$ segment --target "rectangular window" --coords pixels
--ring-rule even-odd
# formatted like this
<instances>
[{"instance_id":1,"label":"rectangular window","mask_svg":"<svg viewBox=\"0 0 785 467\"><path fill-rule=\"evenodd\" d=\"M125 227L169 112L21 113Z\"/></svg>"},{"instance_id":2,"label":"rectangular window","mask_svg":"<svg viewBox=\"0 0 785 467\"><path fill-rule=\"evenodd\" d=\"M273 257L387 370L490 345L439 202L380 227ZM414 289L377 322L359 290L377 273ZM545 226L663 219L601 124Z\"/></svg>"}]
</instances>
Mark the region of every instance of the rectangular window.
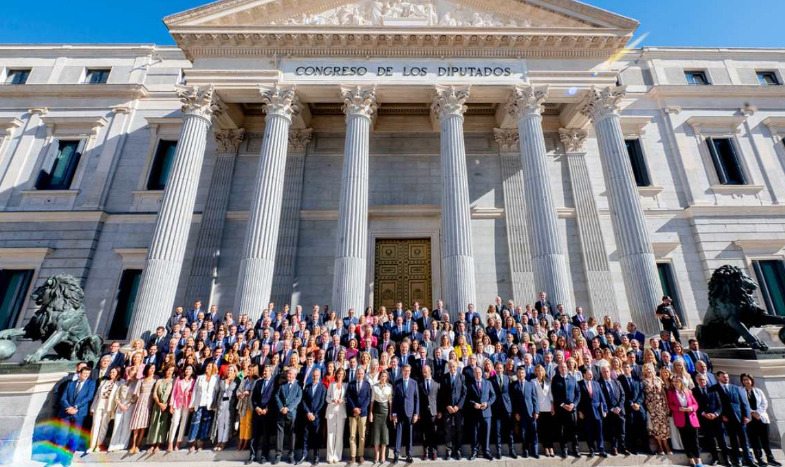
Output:
<instances>
[{"instance_id":1,"label":"rectangular window","mask_svg":"<svg viewBox=\"0 0 785 467\"><path fill-rule=\"evenodd\" d=\"M103 84L107 83L111 69L87 69L84 82L86 84Z\"/></svg>"},{"instance_id":2,"label":"rectangular window","mask_svg":"<svg viewBox=\"0 0 785 467\"><path fill-rule=\"evenodd\" d=\"M720 185L744 185L748 183L734 144L730 138L715 138L709 137L706 139L711 158L716 170Z\"/></svg>"},{"instance_id":3,"label":"rectangular window","mask_svg":"<svg viewBox=\"0 0 785 467\"><path fill-rule=\"evenodd\" d=\"M147 187L148 190L162 190L165 188L174 159L174 156L176 151L177 141L160 140L158 144L148 180Z\"/></svg>"},{"instance_id":4,"label":"rectangular window","mask_svg":"<svg viewBox=\"0 0 785 467\"><path fill-rule=\"evenodd\" d=\"M12 69L8 70L5 82L5 84L16 85L21 85L26 84L30 74L31 69Z\"/></svg>"},{"instance_id":5,"label":"rectangular window","mask_svg":"<svg viewBox=\"0 0 785 467\"><path fill-rule=\"evenodd\" d=\"M107 338L111 340L125 340L127 336L141 278L142 274L142 270L128 269L123 271L120 282L118 293L117 304Z\"/></svg>"},{"instance_id":6,"label":"rectangular window","mask_svg":"<svg viewBox=\"0 0 785 467\"><path fill-rule=\"evenodd\" d=\"M685 76L688 84L693 85L709 85L710 83L704 71L685 71Z\"/></svg>"},{"instance_id":7,"label":"rectangular window","mask_svg":"<svg viewBox=\"0 0 785 467\"><path fill-rule=\"evenodd\" d=\"M785 316L785 262L778 260L753 260L752 264L759 283L760 291L764 301L765 307L770 314L775 314L781 316Z\"/></svg>"},{"instance_id":8,"label":"rectangular window","mask_svg":"<svg viewBox=\"0 0 785 467\"><path fill-rule=\"evenodd\" d=\"M642 149L640 139L625 139L626 146L637 186L642 187L651 186L651 182Z\"/></svg>"},{"instance_id":9,"label":"rectangular window","mask_svg":"<svg viewBox=\"0 0 785 467\"><path fill-rule=\"evenodd\" d=\"M685 319L683 313L680 299L676 285L675 277L671 263L663 262L665 263L657 263L657 267L662 288L663 294L671 297L673 306L681 322L686 325Z\"/></svg>"},{"instance_id":10,"label":"rectangular window","mask_svg":"<svg viewBox=\"0 0 785 467\"><path fill-rule=\"evenodd\" d=\"M0 270L0 330L3 330L15 327L26 298L34 272L33 270Z\"/></svg>"},{"instance_id":11,"label":"rectangular window","mask_svg":"<svg viewBox=\"0 0 785 467\"><path fill-rule=\"evenodd\" d=\"M758 71L757 75L759 83L764 86L774 86L781 85L777 76L775 72L771 71Z\"/></svg>"},{"instance_id":12,"label":"rectangular window","mask_svg":"<svg viewBox=\"0 0 785 467\"><path fill-rule=\"evenodd\" d=\"M69 189L81 156L79 152L80 141L69 140L71 141L53 141L52 144L58 144L57 154L53 162L45 161L45 164L50 167L42 169L37 179L36 186L37 190L65 190Z\"/></svg>"}]
</instances>

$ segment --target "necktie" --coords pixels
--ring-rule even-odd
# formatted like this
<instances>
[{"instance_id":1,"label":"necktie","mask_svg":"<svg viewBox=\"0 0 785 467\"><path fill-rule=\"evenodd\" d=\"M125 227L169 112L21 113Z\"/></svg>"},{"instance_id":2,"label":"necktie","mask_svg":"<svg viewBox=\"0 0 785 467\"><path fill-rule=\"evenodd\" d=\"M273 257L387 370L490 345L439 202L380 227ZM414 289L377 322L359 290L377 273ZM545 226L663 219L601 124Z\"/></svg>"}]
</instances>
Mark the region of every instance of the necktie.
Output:
<instances>
[{"instance_id":1,"label":"necktie","mask_svg":"<svg viewBox=\"0 0 785 467\"><path fill-rule=\"evenodd\" d=\"M591 382L587 382L587 390L590 397L592 397L593 393L592 386Z\"/></svg>"},{"instance_id":2,"label":"necktie","mask_svg":"<svg viewBox=\"0 0 785 467\"><path fill-rule=\"evenodd\" d=\"M408 380L404 380L404 391L406 392L408 388Z\"/></svg>"},{"instance_id":3,"label":"necktie","mask_svg":"<svg viewBox=\"0 0 785 467\"><path fill-rule=\"evenodd\" d=\"M318 384L314 384L312 387L312 397L315 396L315 393L318 387Z\"/></svg>"},{"instance_id":4,"label":"necktie","mask_svg":"<svg viewBox=\"0 0 785 467\"><path fill-rule=\"evenodd\" d=\"M82 388L83 382L81 381L79 381L76 386L75 395L78 395L80 392Z\"/></svg>"},{"instance_id":5,"label":"necktie","mask_svg":"<svg viewBox=\"0 0 785 467\"><path fill-rule=\"evenodd\" d=\"M426 388L426 394L430 395L430 380L426 380L425 386Z\"/></svg>"},{"instance_id":6,"label":"necktie","mask_svg":"<svg viewBox=\"0 0 785 467\"><path fill-rule=\"evenodd\" d=\"M477 383L477 388L479 393L483 392L482 391L482 388L481 383L479 380Z\"/></svg>"}]
</instances>

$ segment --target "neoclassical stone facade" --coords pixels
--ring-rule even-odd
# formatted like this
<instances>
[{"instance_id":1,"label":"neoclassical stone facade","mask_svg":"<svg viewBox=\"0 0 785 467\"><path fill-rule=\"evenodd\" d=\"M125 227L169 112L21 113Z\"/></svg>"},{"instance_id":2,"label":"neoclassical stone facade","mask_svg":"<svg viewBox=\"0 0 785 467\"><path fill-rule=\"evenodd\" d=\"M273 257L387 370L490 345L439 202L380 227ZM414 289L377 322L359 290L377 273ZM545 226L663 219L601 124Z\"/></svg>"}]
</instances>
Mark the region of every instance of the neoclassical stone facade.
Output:
<instances>
[{"instance_id":1,"label":"neoclassical stone facade","mask_svg":"<svg viewBox=\"0 0 785 467\"><path fill-rule=\"evenodd\" d=\"M130 339L161 324L177 304L190 306L194 300L256 317L267 304L326 305L341 311L416 299L431 307L439 298L453 311L473 302L482 312L498 295L524 304L542 290L569 309L581 305L590 315L637 321L648 333L659 327L652 313L664 289L677 297L686 326L695 327L706 308L706 282L714 268L726 263L741 266L767 285L761 294L783 286L763 277L785 259L785 87L785 49L625 48L637 28L636 21L569 0L406 0L349 2L344 0L225 0L164 19L178 46L0 46L0 162L0 271L26 271L26 293L51 273L68 272L84 280L88 309L97 331L108 338ZM33 311L23 300L3 325L22 325ZM777 313L776 294L760 299Z\"/></svg>"}]
</instances>

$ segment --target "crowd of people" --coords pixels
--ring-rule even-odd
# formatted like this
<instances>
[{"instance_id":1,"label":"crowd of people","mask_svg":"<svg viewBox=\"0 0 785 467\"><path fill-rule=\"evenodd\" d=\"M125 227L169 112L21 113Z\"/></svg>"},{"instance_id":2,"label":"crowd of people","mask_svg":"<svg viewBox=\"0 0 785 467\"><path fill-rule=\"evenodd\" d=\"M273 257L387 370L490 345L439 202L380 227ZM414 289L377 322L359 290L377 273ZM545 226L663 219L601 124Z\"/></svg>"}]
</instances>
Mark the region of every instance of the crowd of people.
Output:
<instances>
[{"instance_id":1,"label":"crowd of people","mask_svg":"<svg viewBox=\"0 0 785 467\"><path fill-rule=\"evenodd\" d=\"M498 297L482 316L470 303L465 311L446 311L439 300L432 311L418 304L365 310L360 316L350 309L343 318L327 307L315 306L307 315L300 306L279 310L271 302L255 322L247 316L202 309L199 301L187 312L179 306L170 319L144 340L134 339L127 350L114 341L95 366L82 361L60 389L60 418L64 425L90 432L88 445L79 447L75 429L66 429L58 443L69 450L148 452L231 448L248 452L247 463L318 463L322 448L330 465L343 461L347 428L350 463L363 464L372 446L374 464L387 462L390 447L393 462L412 462L414 440L423 445L423 459L502 458L598 455L671 454L673 449L684 450L692 465L702 465L701 453L708 455L710 465L779 466L769 446L767 400L751 375L741 376L742 386L731 384L725 371L713 372L712 361L693 338L685 346L680 342L678 317L668 296L655 312L664 328L657 336L645 336L632 321L623 326L606 315L599 319L585 315L579 306L571 316L560 303L553 307L544 292L535 303L522 306ZM579 450L579 438L585 442L589 452Z\"/></svg>"}]
</instances>

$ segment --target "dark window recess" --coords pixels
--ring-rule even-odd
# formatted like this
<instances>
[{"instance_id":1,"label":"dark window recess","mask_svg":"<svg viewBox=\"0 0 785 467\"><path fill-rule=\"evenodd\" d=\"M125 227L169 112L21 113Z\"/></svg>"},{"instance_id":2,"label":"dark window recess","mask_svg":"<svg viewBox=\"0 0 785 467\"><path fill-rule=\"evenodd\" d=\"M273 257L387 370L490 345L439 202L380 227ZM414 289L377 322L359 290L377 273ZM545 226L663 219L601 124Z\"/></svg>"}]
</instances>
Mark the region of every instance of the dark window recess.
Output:
<instances>
[{"instance_id":1,"label":"dark window recess","mask_svg":"<svg viewBox=\"0 0 785 467\"><path fill-rule=\"evenodd\" d=\"M118 292L117 304L107 338L111 340L125 340L127 336L141 278L142 274L142 270L128 269L123 271Z\"/></svg>"},{"instance_id":2,"label":"dark window recess","mask_svg":"<svg viewBox=\"0 0 785 467\"><path fill-rule=\"evenodd\" d=\"M730 138L716 138L708 137L706 140L710 154L718 176L719 183L723 185L746 185L747 181L734 145Z\"/></svg>"},{"instance_id":3,"label":"dark window recess","mask_svg":"<svg viewBox=\"0 0 785 467\"><path fill-rule=\"evenodd\" d=\"M761 294L763 298L766 308L770 314L775 314L781 316L785 316L785 263L780 260L752 260L753 268L758 280Z\"/></svg>"},{"instance_id":4,"label":"dark window recess","mask_svg":"<svg viewBox=\"0 0 785 467\"><path fill-rule=\"evenodd\" d=\"M657 263L657 267L662 288L663 294L671 297L673 306L682 324L686 324L686 323L682 310L681 302L676 285L675 277L671 263Z\"/></svg>"},{"instance_id":5,"label":"dark window recess","mask_svg":"<svg viewBox=\"0 0 785 467\"><path fill-rule=\"evenodd\" d=\"M758 71L757 75L759 83L764 86L774 86L781 85L777 76L774 72L770 71Z\"/></svg>"},{"instance_id":6,"label":"dark window recess","mask_svg":"<svg viewBox=\"0 0 785 467\"><path fill-rule=\"evenodd\" d=\"M69 189L79 162L81 155L78 151L80 141L59 141L58 153L51 165L48 169L42 169L36 182L36 188L39 190L65 190ZM44 161L48 166L48 161Z\"/></svg>"},{"instance_id":7,"label":"dark window recess","mask_svg":"<svg viewBox=\"0 0 785 467\"><path fill-rule=\"evenodd\" d=\"M171 141L161 140L158 144L147 185L147 190L164 190L171 170L175 155L177 142Z\"/></svg>"},{"instance_id":8,"label":"dark window recess","mask_svg":"<svg viewBox=\"0 0 785 467\"><path fill-rule=\"evenodd\" d=\"M0 330L3 330L15 327L17 321L22 310L33 275L34 270L0 270Z\"/></svg>"},{"instance_id":9,"label":"dark window recess","mask_svg":"<svg viewBox=\"0 0 785 467\"><path fill-rule=\"evenodd\" d=\"M13 85L21 85L26 84L30 74L30 69L17 69L15 70L8 70L6 78L5 83Z\"/></svg>"},{"instance_id":10,"label":"dark window recess","mask_svg":"<svg viewBox=\"0 0 785 467\"><path fill-rule=\"evenodd\" d=\"M685 76L688 84L693 85L709 85L710 83L704 71L685 71Z\"/></svg>"},{"instance_id":11,"label":"dark window recess","mask_svg":"<svg viewBox=\"0 0 785 467\"><path fill-rule=\"evenodd\" d=\"M641 144L639 139L630 139L625 141L626 146L637 186L642 187L651 186L651 182L642 149Z\"/></svg>"},{"instance_id":12,"label":"dark window recess","mask_svg":"<svg viewBox=\"0 0 785 467\"><path fill-rule=\"evenodd\" d=\"M103 84L107 83L110 72L110 69L87 69L85 77L85 84Z\"/></svg>"}]
</instances>

